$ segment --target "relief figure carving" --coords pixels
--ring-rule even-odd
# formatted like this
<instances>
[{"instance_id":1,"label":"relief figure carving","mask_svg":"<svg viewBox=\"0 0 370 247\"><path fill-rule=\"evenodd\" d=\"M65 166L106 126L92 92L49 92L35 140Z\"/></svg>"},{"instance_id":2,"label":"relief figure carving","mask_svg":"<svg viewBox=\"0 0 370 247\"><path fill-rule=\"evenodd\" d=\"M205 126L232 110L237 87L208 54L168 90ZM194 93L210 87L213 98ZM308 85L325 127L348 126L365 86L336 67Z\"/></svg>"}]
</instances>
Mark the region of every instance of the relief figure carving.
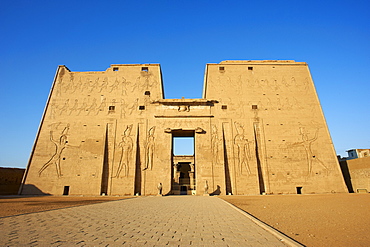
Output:
<instances>
[{"instance_id":1,"label":"relief figure carving","mask_svg":"<svg viewBox=\"0 0 370 247\"><path fill-rule=\"evenodd\" d=\"M96 101L96 100L94 97L92 104L86 109L87 111L87 115L91 114L89 113L95 110L97 106Z\"/></svg>"},{"instance_id":2,"label":"relief figure carving","mask_svg":"<svg viewBox=\"0 0 370 247\"><path fill-rule=\"evenodd\" d=\"M104 109L106 108L106 98L104 98L101 102L101 103L98 107L95 115L96 115L100 114L98 113L105 110Z\"/></svg>"},{"instance_id":3,"label":"relief figure carving","mask_svg":"<svg viewBox=\"0 0 370 247\"><path fill-rule=\"evenodd\" d=\"M82 81L81 83L81 78L80 76L79 82L73 85L72 90L71 94L72 93L74 93L78 90L79 91L81 87Z\"/></svg>"},{"instance_id":4,"label":"relief figure carving","mask_svg":"<svg viewBox=\"0 0 370 247\"><path fill-rule=\"evenodd\" d=\"M99 88L99 93L100 93L104 90L102 89L106 90L108 85L108 79L109 78L105 77L102 82L103 83L99 86L100 90Z\"/></svg>"},{"instance_id":5,"label":"relief figure carving","mask_svg":"<svg viewBox=\"0 0 370 247\"><path fill-rule=\"evenodd\" d=\"M142 170L152 170L153 166L154 153L155 143L155 139L154 134L155 130L155 126L153 126L153 127L149 129L148 134L145 150L145 168Z\"/></svg>"},{"instance_id":6,"label":"relief figure carving","mask_svg":"<svg viewBox=\"0 0 370 247\"><path fill-rule=\"evenodd\" d=\"M216 165L220 164L220 145L222 141L223 140L220 140L218 136L217 129L216 125L212 125L211 142L212 153L213 157L212 156L213 164Z\"/></svg>"},{"instance_id":7,"label":"relief figure carving","mask_svg":"<svg viewBox=\"0 0 370 247\"><path fill-rule=\"evenodd\" d=\"M61 115L66 112L67 112L67 111L69 108L69 99L67 99L64 104L60 111L59 115Z\"/></svg>"},{"instance_id":8,"label":"relief figure carving","mask_svg":"<svg viewBox=\"0 0 370 247\"><path fill-rule=\"evenodd\" d=\"M75 112L78 108L78 99L75 99L74 105L69 109L70 111L68 115L71 115L74 110Z\"/></svg>"},{"instance_id":9,"label":"relief figure carving","mask_svg":"<svg viewBox=\"0 0 370 247\"><path fill-rule=\"evenodd\" d=\"M99 84L99 76L91 86L91 89L90 87L89 93L93 92L95 88L98 88Z\"/></svg>"},{"instance_id":10,"label":"relief figure carving","mask_svg":"<svg viewBox=\"0 0 370 247\"><path fill-rule=\"evenodd\" d=\"M50 105L50 118L53 119L55 118L57 112L58 106L56 103L56 99L55 101L54 99Z\"/></svg>"},{"instance_id":11,"label":"relief figure carving","mask_svg":"<svg viewBox=\"0 0 370 247\"><path fill-rule=\"evenodd\" d=\"M55 147L55 152L52 156L41 168L38 172L38 175L41 176L42 172L51 165L54 164L56 167L57 176L60 177L62 176L61 172L60 161L63 150L67 147L68 138L67 137L67 133L69 129L69 124L67 124L67 125L63 130L58 140L54 140L53 135L53 131L50 131L50 141L54 143Z\"/></svg>"},{"instance_id":12,"label":"relief figure carving","mask_svg":"<svg viewBox=\"0 0 370 247\"><path fill-rule=\"evenodd\" d=\"M126 105L128 110L128 114L131 115L133 111L137 109L138 107L138 103L139 99L137 97L136 100L133 102Z\"/></svg>"},{"instance_id":13,"label":"relief figure carving","mask_svg":"<svg viewBox=\"0 0 370 247\"><path fill-rule=\"evenodd\" d=\"M111 88L110 93L114 90L118 89L120 83L119 82L117 78L116 78L114 83L110 86Z\"/></svg>"},{"instance_id":14,"label":"relief figure carving","mask_svg":"<svg viewBox=\"0 0 370 247\"><path fill-rule=\"evenodd\" d=\"M305 149L308 165L308 174L309 176L312 172L313 167L313 163L318 163L328 174L328 169L320 159L313 153L312 149L312 145L318 138L318 136L319 128L316 128L315 134L311 139L306 132L304 127L300 127L299 129L302 140L302 142L297 142L292 144L295 145L303 145L304 149Z\"/></svg>"},{"instance_id":15,"label":"relief figure carving","mask_svg":"<svg viewBox=\"0 0 370 247\"><path fill-rule=\"evenodd\" d=\"M87 107L86 98L85 98L81 106L77 109L76 110L78 111L76 115L78 115L76 116L80 115L82 111L85 111Z\"/></svg>"},{"instance_id":16,"label":"relief figure carving","mask_svg":"<svg viewBox=\"0 0 370 247\"><path fill-rule=\"evenodd\" d=\"M121 154L119 163L116 175L115 177L119 177L120 174L123 169L124 176L127 177L128 175L130 161L133 147L133 141L130 135L132 128L132 123L131 125L127 125L126 129L122 138L122 140L118 145L121 149Z\"/></svg>"},{"instance_id":17,"label":"relief figure carving","mask_svg":"<svg viewBox=\"0 0 370 247\"><path fill-rule=\"evenodd\" d=\"M243 173L244 168L249 176L251 173L248 160L250 159L250 155L249 142L244 133L244 127L237 122L234 123L236 130L237 134L234 138L234 145L236 149L237 153L237 156L238 166L240 174L244 174Z\"/></svg>"}]
</instances>

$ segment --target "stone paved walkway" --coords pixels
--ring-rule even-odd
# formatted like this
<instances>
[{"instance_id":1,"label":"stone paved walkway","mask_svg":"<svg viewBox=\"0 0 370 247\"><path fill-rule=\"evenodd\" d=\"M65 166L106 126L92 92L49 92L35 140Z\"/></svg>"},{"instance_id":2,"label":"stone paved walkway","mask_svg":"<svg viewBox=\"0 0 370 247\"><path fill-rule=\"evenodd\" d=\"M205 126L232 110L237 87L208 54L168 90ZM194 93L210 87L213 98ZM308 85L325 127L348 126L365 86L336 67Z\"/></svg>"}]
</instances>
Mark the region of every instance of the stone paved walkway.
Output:
<instances>
[{"instance_id":1,"label":"stone paved walkway","mask_svg":"<svg viewBox=\"0 0 370 247\"><path fill-rule=\"evenodd\" d=\"M49 211L43 212L0 218L0 246L9 246L116 246L123 245L132 246L238 246L286 246L279 239L253 222L248 218L225 202L216 197L188 196L168 196L166 197L142 197L130 199Z\"/></svg>"}]
</instances>

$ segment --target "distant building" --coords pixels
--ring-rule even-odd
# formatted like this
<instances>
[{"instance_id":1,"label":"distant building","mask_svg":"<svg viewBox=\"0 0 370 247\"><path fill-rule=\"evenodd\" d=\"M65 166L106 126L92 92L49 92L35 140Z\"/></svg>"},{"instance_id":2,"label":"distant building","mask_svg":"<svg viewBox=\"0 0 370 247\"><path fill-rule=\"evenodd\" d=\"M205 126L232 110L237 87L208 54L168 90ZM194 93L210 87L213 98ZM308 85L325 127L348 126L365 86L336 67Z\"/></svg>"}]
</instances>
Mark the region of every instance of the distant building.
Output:
<instances>
[{"instance_id":1,"label":"distant building","mask_svg":"<svg viewBox=\"0 0 370 247\"><path fill-rule=\"evenodd\" d=\"M366 193L370 192L370 156L356 159L346 159L348 160L342 159L340 160L340 164L345 182L348 188L349 192L360 193Z\"/></svg>"},{"instance_id":2,"label":"distant building","mask_svg":"<svg viewBox=\"0 0 370 247\"><path fill-rule=\"evenodd\" d=\"M355 159L359 158L370 157L370 149L351 149L346 151L348 154L348 158L346 159Z\"/></svg>"}]
</instances>

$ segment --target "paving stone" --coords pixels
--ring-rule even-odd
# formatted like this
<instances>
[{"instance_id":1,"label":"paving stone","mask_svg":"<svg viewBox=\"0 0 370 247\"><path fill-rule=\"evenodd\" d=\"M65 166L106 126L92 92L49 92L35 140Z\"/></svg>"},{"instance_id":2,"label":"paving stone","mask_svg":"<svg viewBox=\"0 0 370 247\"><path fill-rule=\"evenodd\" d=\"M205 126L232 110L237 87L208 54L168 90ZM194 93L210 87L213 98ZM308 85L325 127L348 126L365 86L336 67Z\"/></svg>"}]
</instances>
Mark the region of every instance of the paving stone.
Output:
<instances>
[{"instance_id":1,"label":"paving stone","mask_svg":"<svg viewBox=\"0 0 370 247\"><path fill-rule=\"evenodd\" d=\"M68 246L72 245L81 246L114 246L118 245L137 246L231 246L286 246L283 242L220 199L216 197L184 196L167 196L165 197L142 197L131 199L55 210L9 217L0 218L0 246Z\"/></svg>"}]
</instances>

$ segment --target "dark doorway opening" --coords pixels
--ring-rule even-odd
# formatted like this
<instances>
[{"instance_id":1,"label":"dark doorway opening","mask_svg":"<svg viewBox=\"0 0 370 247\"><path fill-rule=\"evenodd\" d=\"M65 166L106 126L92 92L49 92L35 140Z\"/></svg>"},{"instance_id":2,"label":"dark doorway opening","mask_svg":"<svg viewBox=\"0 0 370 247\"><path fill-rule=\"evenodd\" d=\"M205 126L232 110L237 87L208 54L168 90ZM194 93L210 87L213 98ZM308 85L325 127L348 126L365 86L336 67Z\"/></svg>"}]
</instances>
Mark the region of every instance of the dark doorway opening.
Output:
<instances>
[{"instance_id":1,"label":"dark doorway opening","mask_svg":"<svg viewBox=\"0 0 370 247\"><path fill-rule=\"evenodd\" d=\"M70 186L64 186L63 195L69 195L69 192Z\"/></svg>"},{"instance_id":2,"label":"dark doorway opening","mask_svg":"<svg viewBox=\"0 0 370 247\"><path fill-rule=\"evenodd\" d=\"M195 193L195 165L194 144L195 140L194 135L195 134L194 130L177 130L172 132L172 181L171 194L180 195L189 195Z\"/></svg>"},{"instance_id":3,"label":"dark doorway opening","mask_svg":"<svg viewBox=\"0 0 370 247\"><path fill-rule=\"evenodd\" d=\"M296 187L297 194L302 194L302 187Z\"/></svg>"}]
</instances>

